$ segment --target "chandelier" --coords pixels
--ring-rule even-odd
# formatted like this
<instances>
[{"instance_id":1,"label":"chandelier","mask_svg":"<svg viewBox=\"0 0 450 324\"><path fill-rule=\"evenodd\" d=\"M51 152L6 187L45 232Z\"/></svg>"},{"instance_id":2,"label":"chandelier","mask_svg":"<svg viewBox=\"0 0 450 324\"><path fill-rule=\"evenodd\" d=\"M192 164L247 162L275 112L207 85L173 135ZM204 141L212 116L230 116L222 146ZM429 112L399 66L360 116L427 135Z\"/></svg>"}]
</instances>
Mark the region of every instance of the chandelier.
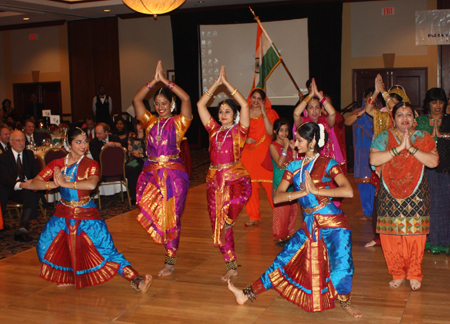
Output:
<instances>
[{"instance_id":1,"label":"chandelier","mask_svg":"<svg viewBox=\"0 0 450 324\"><path fill-rule=\"evenodd\" d=\"M185 0L122 0L128 7L135 11L145 14L153 15L156 19L157 15L159 15L175 10L185 2Z\"/></svg>"}]
</instances>

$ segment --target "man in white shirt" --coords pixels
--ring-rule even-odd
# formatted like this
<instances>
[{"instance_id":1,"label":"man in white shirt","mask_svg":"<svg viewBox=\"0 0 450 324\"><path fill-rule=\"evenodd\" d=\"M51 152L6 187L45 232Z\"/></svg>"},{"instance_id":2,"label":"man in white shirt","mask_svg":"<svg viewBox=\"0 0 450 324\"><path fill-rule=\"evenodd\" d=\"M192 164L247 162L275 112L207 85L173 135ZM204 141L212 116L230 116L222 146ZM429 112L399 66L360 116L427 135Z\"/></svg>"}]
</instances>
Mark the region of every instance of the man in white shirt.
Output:
<instances>
[{"instance_id":1,"label":"man in white shirt","mask_svg":"<svg viewBox=\"0 0 450 324\"><path fill-rule=\"evenodd\" d=\"M10 133L9 126L5 124L1 124L0 127L0 153L4 153L11 148L9 146L10 137Z\"/></svg>"},{"instance_id":2,"label":"man in white shirt","mask_svg":"<svg viewBox=\"0 0 450 324\"><path fill-rule=\"evenodd\" d=\"M31 181L39 172L39 167L34 157L33 151L25 150L25 136L23 132L16 130L11 133L10 140L11 149L0 155L0 198L2 213L5 214L8 200L11 200L24 206L18 228L14 236L14 241L28 242L34 240L28 233L30 221L37 218L37 213L40 193L25 189L29 187Z\"/></svg>"},{"instance_id":3,"label":"man in white shirt","mask_svg":"<svg viewBox=\"0 0 450 324\"><path fill-rule=\"evenodd\" d=\"M112 122L111 115L113 107L112 100L110 96L106 94L105 88L102 84L99 87L99 95L93 98L93 112L96 117L96 121L99 123L102 122L112 126Z\"/></svg>"}]
</instances>

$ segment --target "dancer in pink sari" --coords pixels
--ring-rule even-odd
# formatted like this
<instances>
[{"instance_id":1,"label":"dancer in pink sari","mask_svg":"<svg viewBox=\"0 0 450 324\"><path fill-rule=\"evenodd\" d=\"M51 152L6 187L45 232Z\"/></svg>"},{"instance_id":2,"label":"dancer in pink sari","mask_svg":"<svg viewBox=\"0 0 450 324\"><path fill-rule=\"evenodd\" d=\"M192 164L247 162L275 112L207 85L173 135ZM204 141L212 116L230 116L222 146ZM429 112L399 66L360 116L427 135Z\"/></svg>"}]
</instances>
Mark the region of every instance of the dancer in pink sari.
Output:
<instances>
[{"instance_id":1,"label":"dancer in pink sari","mask_svg":"<svg viewBox=\"0 0 450 324\"><path fill-rule=\"evenodd\" d=\"M186 197L189 187L189 180L184 163L180 156L180 145L183 137L190 125L192 118L192 113L190 99L187 93L174 83L170 82L165 76L161 61L159 60L154 78L140 89L134 97L133 102L137 118L140 122L148 135L147 142L147 159L144 164L142 172L138 180L136 192L137 203L141 212L137 218L156 243L164 244L166 253L164 266L158 276L167 276L173 273L180 237L180 219L184 210ZM159 88L154 96L155 108L159 117L152 116L146 109L143 101L155 85L161 81L166 87ZM173 116L176 110L174 97L172 91L181 99L181 114Z\"/></svg>"},{"instance_id":2,"label":"dancer in pink sari","mask_svg":"<svg viewBox=\"0 0 450 324\"><path fill-rule=\"evenodd\" d=\"M231 277L237 275L237 259L234 247L233 226L239 214L251 193L251 180L249 174L240 161L241 155L246 139L250 123L249 107L244 97L227 81L224 67L222 67L219 77L200 99L197 105L200 118L209 134L210 144L210 155L211 163L207 177L207 191L208 209L212 225L214 245L219 247L225 261L227 272L222 276L222 280L226 281ZM219 116L220 124L212 117L207 108L206 104L220 85L224 85L241 107L240 114L235 100L229 99L225 100L219 104Z\"/></svg>"},{"instance_id":3,"label":"dancer in pink sari","mask_svg":"<svg viewBox=\"0 0 450 324\"><path fill-rule=\"evenodd\" d=\"M335 159L340 164L345 162L345 160L340 149L337 137L331 130L335 125L336 121L336 112L330 101L325 97L321 91L318 91L314 77L311 84L311 91L309 95L305 97L295 109L294 112L294 133L299 126L307 122L313 122L317 124L322 124L329 135L329 139L325 145L320 149L319 153L323 156ZM324 116L321 113L322 106L328 115ZM305 116L302 116L303 111Z\"/></svg>"}]
</instances>

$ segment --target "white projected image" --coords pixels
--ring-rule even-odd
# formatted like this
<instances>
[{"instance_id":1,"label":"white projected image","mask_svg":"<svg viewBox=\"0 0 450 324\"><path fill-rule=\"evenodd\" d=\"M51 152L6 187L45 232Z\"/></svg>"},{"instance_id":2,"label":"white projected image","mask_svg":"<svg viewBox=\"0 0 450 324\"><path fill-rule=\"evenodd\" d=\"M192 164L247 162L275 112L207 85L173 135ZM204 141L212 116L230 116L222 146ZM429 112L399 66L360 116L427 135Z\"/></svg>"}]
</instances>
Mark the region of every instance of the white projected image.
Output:
<instances>
[{"instance_id":1,"label":"white projected image","mask_svg":"<svg viewBox=\"0 0 450 324\"><path fill-rule=\"evenodd\" d=\"M201 88L202 94L211 86L218 76L222 65L226 66L227 76L246 98L251 90L255 69L255 54L257 22L249 24L212 25L200 25ZM280 53L302 92L306 93L305 83L309 76L308 42L307 27L307 19L290 20L271 22L263 22L264 27ZM272 103L276 105L294 105L298 99L297 90L285 71L284 67L280 64L267 81L266 92ZM223 91L219 88L210 105L215 106L222 100L231 97L229 93Z\"/></svg>"}]
</instances>

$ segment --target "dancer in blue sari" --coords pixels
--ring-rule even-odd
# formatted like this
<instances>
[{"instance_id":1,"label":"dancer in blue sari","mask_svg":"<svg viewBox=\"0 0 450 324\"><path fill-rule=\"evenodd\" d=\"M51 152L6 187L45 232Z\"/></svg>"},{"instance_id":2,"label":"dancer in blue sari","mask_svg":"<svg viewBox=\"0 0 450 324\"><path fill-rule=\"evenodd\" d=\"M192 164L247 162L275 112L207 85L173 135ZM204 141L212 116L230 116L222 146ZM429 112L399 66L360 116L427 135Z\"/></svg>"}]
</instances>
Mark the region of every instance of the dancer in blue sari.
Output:
<instances>
[{"instance_id":1,"label":"dancer in blue sari","mask_svg":"<svg viewBox=\"0 0 450 324\"><path fill-rule=\"evenodd\" d=\"M333 159L320 156L319 149L327 142L327 134L323 126L309 122L301 125L297 131L295 144L299 153L305 153L305 159L291 162L284 173L283 178L275 193L274 202L279 203L297 199L302 207L304 221L302 228L297 231L276 258L272 264L260 278L251 285L242 290L235 287L229 279L228 284L229 290L233 292L239 304L244 304L249 298L252 302L257 295L271 288L275 289L284 297L309 312L318 312L335 307L334 299L338 299L343 309L354 317L362 317L361 312L351 304L350 294L352 286L353 264L351 251L352 245L351 233L348 221L344 213L331 202L332 197L353 197L353 191L351 186L338 163ZM294 192L286 192L290 184L294 184Z\"/></svg>"},{"instance_id":2,"label":"dancer in blue sari","mask_svg":"<svg viewBox=\"0 0 450 324\"><path fill-rule=\"evenodd\" d=\"M373 139L373 117L366 113L365 108L369 100L377 101L371 97L375 89L374 87L367 89L364 93L363 104L361 108L354 111L350 116L345 119L345 125L354 127L353 128L354 160L354 177L355 181L358 185L359 194L364 216L370 217L373 212L375 190L375 186L369 183L372 172L369 162L370 147Z\"/></svg>"}]
</instances>

